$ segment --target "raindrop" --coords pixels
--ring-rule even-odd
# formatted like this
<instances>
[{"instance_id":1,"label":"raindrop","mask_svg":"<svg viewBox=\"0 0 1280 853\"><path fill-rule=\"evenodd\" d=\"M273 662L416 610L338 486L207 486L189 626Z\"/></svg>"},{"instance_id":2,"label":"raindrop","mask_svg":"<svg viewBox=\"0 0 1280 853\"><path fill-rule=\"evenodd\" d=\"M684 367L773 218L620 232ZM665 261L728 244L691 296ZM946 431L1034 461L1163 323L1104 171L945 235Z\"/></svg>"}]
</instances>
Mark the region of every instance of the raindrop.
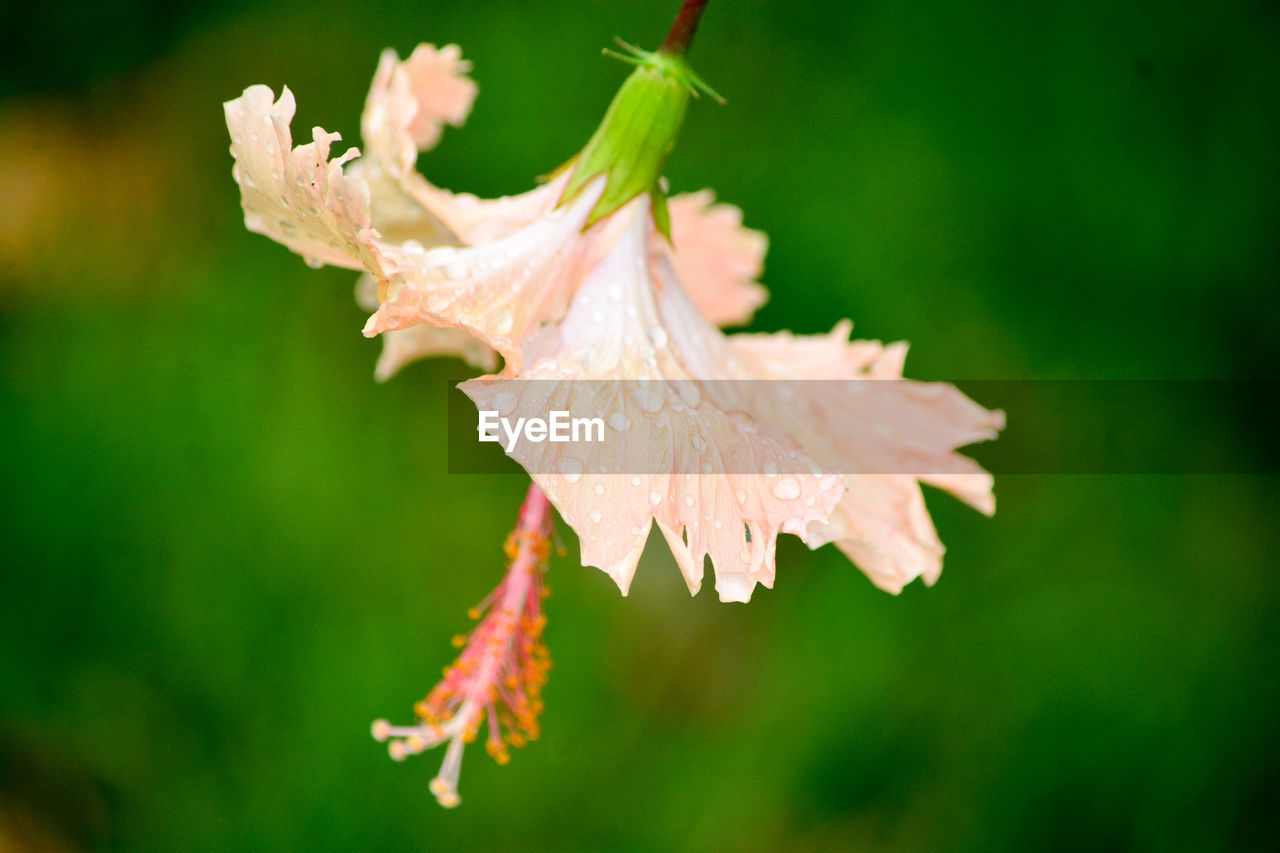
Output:
<instances>
[{"instance_id":1,"label":"raindrop","mask_svg":"<svg viewBox=\"0 0 1280 853\"><path fill-rule=\"evenodd\" d=\"M583 472L583 464L579 459L573 458L569 458L560 461L557 467L564 476L565 482L572 485L581 479Z\"/></svg>"},{"instance_id":2,"label":"raindrop","mask_svg":"<svg viewBox=\"0 0 1280 853\"><path fill-rule=\"evenodd\" d=\"M800 486L797 480L792 477L787 477L774 485L771 491L775 497L781 500L793 500L799 496L801 492Z\"/></svg>"}]
</instances>

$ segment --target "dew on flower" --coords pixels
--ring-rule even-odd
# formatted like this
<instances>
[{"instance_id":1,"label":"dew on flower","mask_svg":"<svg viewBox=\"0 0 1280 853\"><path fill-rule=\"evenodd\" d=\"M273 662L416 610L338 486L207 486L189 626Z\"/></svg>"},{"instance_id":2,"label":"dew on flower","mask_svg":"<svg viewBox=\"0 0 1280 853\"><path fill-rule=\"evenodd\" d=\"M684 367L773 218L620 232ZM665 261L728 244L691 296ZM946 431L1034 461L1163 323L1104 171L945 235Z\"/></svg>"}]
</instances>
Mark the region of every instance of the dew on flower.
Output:
<instances>
[{"instance_id":1,"label":"dew on flower","mask_svg":"<svg viewBox=\"0 0 1280 853\"><path fill-rule=\"evenodd\" d=\"M801 488L798 482L794 478L788 477L774 484L771 490L774 496L781 500L792 500L798 497L801 492Z\"/></svg>"}]
</instances>

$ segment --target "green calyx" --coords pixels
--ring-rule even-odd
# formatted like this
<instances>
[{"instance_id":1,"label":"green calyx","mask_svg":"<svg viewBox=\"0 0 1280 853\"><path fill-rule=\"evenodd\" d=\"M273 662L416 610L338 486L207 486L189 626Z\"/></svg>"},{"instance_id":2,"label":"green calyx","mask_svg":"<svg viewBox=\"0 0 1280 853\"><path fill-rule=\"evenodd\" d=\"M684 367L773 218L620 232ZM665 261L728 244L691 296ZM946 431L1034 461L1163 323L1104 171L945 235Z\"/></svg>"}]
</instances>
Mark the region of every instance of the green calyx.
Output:
<instances>
[{"instance_id":1,"label":"green calyx","mask_svg":"<svg viewBox=\"0 0 1280 853\"><path fill-rule=\"evenodd\" d=\"M670 240L666 196L660 185L661 173L666 159L674 147L690 96L704 92L718 101L724 101L694 73L683 57L659 51L647 52L620 42L630 55L609 54L636 65L613 99L602 122L573 164L574 171L561 199L561 205L571 201L587 184L600 175L608 176L605 191L588 218L588 226L621 207L642 193L650 193L655 225Z\"/></svg>"}]
</instances>

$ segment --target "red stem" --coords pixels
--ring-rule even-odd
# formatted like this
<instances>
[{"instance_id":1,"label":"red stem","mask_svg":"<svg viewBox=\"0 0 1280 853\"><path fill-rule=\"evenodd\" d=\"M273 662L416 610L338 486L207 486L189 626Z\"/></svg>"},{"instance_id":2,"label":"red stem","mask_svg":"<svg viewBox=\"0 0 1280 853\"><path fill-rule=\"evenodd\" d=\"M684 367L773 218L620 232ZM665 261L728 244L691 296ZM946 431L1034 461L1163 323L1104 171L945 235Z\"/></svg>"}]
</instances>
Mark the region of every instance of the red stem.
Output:
<instances>
[{"instance_id":1,"label":"red stem","mask_svg":"<svg viewBox=\"0 0 1280 853\"><path fill-rule=\"evenodd\" d=\"M688 50L696 33L702 14L709 0L684 0L673 24L665 40L659 50L665 53L676 55L684 55Z\"/></svg>"}]
</instances>

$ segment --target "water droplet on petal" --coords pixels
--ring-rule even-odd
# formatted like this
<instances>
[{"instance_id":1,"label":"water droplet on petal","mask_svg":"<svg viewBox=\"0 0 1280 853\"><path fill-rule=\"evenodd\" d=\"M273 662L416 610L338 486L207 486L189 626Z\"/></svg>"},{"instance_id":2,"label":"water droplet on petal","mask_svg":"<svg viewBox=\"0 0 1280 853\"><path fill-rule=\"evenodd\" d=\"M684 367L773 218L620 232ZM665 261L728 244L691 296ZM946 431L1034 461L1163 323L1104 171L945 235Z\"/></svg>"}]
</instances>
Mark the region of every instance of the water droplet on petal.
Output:
<instances>
[{"instance_id":1,"label":"water droplet on petal","mask_svg":"<svg viewBox=\"0 0 1280 853\"><path fill-rule=\"evenodd\" d=\"M619 412L615 412L609 415L608 420L610 427L617 431L622 432L626 431L631 426L631 420L625 413Z\"/></svg>"},{"instance_id":2,"label":"water droplet on petal","mask_svg":"<svg viewBox=\"0 0 1280 853\"><path fill-rule=\"evenodd\" d=\"M598 523L602 520L602 515L600 511L596 510L591 510L588 515L589 520L594 523Z\"/></svg>"},{"instance_id":3,"label":"water droplet on petal","mask_svg":"<svg viewBox=\"0 0 1280 853\"><path fill-rule=\"evenodd\" d=\"M800 486L797 480L791 477L787 477L774 485L771 491L775 497L781 500L793 500L799 496L801 492Z\"/></svg>"},{"instance_id":4,"label":"water droplet on petal","mask_svg":"<svg viewBox=\"0 0 1280 853\"><path fill-rule=\"evenodd\" d=\"M605 488L603 484L597 482L593 489L594 493L598 496L602 496L605 492Z\"/></svg>"},{"instance_id":5,"label":"water droplet on petal","mask_svg":"<svg viewBox=\"0 0 1280 853\"><path fill-rule=\"evenodd\" d=\"M662 495L657 491L655 490L650 492L649 499L650 503L654 506L661 504L662 500Z\"/></svg>"},{"instance_id":6,"label":"water droplet on petal","mask_svg":"<svg viewBox=\"0 0 1280 853\"><path fill-rule=\"evenodd\" d=\"M564 477L565 482L572 485L578 482L582 478L584 467L580 459L572 458L568 458L560 461L557 465L557 467Z\"/></svg>"}]
</instances>

